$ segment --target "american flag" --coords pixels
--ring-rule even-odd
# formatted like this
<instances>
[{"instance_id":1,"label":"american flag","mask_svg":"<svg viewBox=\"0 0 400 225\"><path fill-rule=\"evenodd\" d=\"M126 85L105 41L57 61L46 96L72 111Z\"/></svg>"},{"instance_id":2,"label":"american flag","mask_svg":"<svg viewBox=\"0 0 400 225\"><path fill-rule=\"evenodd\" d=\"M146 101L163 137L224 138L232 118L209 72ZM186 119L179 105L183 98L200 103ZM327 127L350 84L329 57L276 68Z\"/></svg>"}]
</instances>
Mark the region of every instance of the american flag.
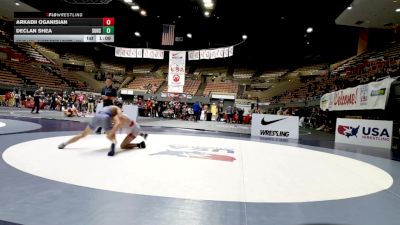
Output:
<instances>
[{"instance_id":1,"label":"american flag","mask_svg":"<svg viewBox=\"0 0 400 225\"><path fill-rule=\"evenodd\" d=\"M174 35L175 25L168 25L164 24L163 26L162 39L162 45L174 45Z\"/></svg>"}]
</instances>

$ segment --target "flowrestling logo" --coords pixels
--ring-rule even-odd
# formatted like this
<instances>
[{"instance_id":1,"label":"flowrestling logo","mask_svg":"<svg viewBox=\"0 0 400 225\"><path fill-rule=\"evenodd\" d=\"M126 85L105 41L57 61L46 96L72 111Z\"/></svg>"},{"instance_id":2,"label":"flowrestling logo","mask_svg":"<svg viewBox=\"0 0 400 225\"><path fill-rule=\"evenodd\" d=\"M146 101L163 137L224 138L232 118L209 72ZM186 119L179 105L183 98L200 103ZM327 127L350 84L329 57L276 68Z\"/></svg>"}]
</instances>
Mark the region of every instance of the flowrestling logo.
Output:
<instances>
[{"instance_id":1,"label":"flowrestling logo","mask_svg":"<svg viewBox=\"0 0 400 225\"><path fill-rule=\"evenodd\" d=\"M149 155L154 156L172 156L184 158L189 158L204 159L222 161L228 162L232 162L236 160L234 156L235 151L229 148L207 147L200 146L182 145L168 145L167 150Z\"/></svg>"}]
</instances>

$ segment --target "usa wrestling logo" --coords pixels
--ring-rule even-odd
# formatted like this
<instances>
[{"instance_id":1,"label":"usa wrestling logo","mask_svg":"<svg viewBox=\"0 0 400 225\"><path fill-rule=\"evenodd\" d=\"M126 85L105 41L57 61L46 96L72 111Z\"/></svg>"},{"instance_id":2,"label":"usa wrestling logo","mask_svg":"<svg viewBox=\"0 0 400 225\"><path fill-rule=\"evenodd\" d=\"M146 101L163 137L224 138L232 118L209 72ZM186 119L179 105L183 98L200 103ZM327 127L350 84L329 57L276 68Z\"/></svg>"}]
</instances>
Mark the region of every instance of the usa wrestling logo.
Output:
<instances>
[{"instance_id":1,"label":"usa wrestling logo","mask_svg":"<svg viewBox=\"0 0 400 225\"><path fill-rule=\"evenodd\" d=\"M348 138L353 137L351 136L355 136L357 138L358 131L360 127L361 126L356 127L348 126L339 125L338 128L338 133L347 137Z\"/></svg>"}]
</instances>

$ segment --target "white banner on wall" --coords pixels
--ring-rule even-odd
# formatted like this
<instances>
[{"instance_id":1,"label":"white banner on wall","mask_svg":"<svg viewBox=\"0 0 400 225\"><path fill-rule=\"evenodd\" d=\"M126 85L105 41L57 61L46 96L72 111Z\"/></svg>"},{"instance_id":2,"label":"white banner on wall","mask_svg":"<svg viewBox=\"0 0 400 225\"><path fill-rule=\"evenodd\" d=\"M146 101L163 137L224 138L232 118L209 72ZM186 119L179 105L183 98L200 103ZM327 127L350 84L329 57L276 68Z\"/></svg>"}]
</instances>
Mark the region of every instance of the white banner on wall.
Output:
<instances>
[{"instance_id":1,"label":"white banner on wall","mask_svg":"<svg viewBox=\"0 0 400 225\"><path fill-rule=\"evenodd\" d=\"M224 56L223 55L224 58L229 57L229 48L224 48L224 54L223 52Z\"/></svg>"},{"instance_id":2,"label":"white banner on wall","mask_svg":"<svg viewBox=\"0 0 400 225\"><path fill-rule=\"evenodd\" d=\"M205 59L205 50L200 50L200 59Z\"/></svg>"},{"instance_id":3,"label":"white banner on wall","mask_svg":"<svg viewBox=\"0 0 400 225\"><path fill-rule=\"evenodd\" d=\"M223 58L224 54L224 48L219 48L218 51L218 55L217 53L218 58Z\"/></svg>"},{"instance_id":4,"label":"white banner on wall","mask_svg":"<svg viewBox=\"0 0 400 225\"><path fill-rule=\"evenodd\" d=\"M205 59L210 59L211 55L211 50L205 50L204 60Z\"/></svg>"},{"instance_id":5,"label":"white banner on wall","mask_svg":"<svg viewBox=\"0 0 400 225\"><path fill-rule=\"evenodd\" d=\"M163 50L147 49L126 48L124 48L116 47L115 50L115 55L116 57L133 58L140 58L159 59L164 59L164 52Z\"/></svg>"},{"instance_id":6,"label":"white banner on wall","mask_svg":"<svg viewBox=\"0 0 400 225\"><path fill-rule=\"evenodd\" d=\"M184 51L170 51L169 54L169 61L168 82L168 92L182 93L183 92L183 88L185 81L185 70L186 52Z\"/></svg>"},{"instance_id":7,"label":"white banner on wall","mask_svg":"<svg viewBox=\"0 0 400 225\"><path fill-rule=\"evenodd\" d=\"M200 58L200 51L189 51L188 54L188 60L199 60Z\"/></svg>"},{"instance_id":8,"label":"white banner on wall","mask_svg":"<svg viewBox=\"0 0 400 225\"><path fill-rule=\"evenodd\" d=\"M233 54L233 46L230 46L230 47L214 49L205 49L197 51L189 51L188 54L188 60L194 60L211 59L222 58L231 57Z\"/></svg>"},{"instance_id":9,"label":"white banner on wall","mask_svg":"<svg viewBox=\"0 0 400 225\"><path fill-rule=\"evenodd\" d=\"M137 58L142 58L143 52L143 50L141 49L137 49Z\"/></svg>"},{"instance_id":10,"label":"white banner on wall","mask_svg":"<svg viewBox=\"0 0 400 225\"><path fill-rule=\"evenodd\" d=\"M344 110L356 110L379 109L385 109L386 105L389 95L391 84L394 80L393 78L387 78L383 80L376 82L372 82L364 85L360 85L356 87L350 88L345 89L334 92L328 93L322 96L320 100L320 108L325 111L327 109L331 111Z\"/></svg>"},{"instance_id":11,"label":"white banner on wall","mask_svg":"<svg viewBox=\"0 0 400 225\"><path fill-rule=\"evenodd\" d=\"M132 58L138 58L159 59L164 59L164 50L153 49L129 48L115 47L115 57ZM213 49L210 50L206 49L202 50L188 51L188 60L194 60L209 59L222 58L231 57L233 54L233 45L232 47Z\"/></svg>"},{"instance_id":12,"label":"white banner on wall","mask_svg":"<svg viewBox=\"0 0 400 225\"><path fill-rule=\"evenodd\" d=\"M368 146L382 148L390 149L391 147L393 126L393 121L372 120L350 119L338 118L336 123L335 138L335 143L341 143L357 145Z\"/></svg>"},{"instance_id":13,"label":"white banner on wall","mask_svg":"<svg viewBox=\"0 0 400 225\"><path fill-rule=\"evenodd\" d=\"M286 116L266 114L257 114L253 113L252 115L251 136L279 138L283 138L298 139L299 137L299 117L295 116Z\"/></svg>"},{"instance_id":14,"label":"white banner on wall","mask_svg":"<svg viewBox=\"0 0 400 225\"><path fill-rule=\"evenodd\" d=\"M143 58L154 59L164 59L164 52L163 50L149 49L144 49L143 52Z\"/></svg>"}]
</instances>

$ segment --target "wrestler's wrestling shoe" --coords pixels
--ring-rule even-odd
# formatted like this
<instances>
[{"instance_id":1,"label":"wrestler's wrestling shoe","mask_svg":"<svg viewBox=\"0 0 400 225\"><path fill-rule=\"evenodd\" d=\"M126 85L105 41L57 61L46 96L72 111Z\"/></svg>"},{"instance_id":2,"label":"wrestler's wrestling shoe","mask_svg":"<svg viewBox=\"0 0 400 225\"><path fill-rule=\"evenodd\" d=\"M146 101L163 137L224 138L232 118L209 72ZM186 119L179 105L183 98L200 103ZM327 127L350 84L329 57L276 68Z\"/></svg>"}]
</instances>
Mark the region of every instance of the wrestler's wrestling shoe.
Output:
<instances>
[{"instance_id":1,"label":"wrestler's wrestling shoe","mask_svg":"<svg viewBox=\"0 0 400 225\"><path fill-rule=\"evenodd\" d=\"M58 149L63 149L67 146L66 145L65 143L60 143L62 144L58 145Z\"/></svg>"},{"instance_id":2,"label":"wrestler's wrestling shoe","mask_svg":"<svg viewBox=\"0 0 400 225\"><path fill-rule=\"evenodd\" d=\"M140 133L139 135L142 136L146 141L148 134L146 133Z\"/></svg>"},{"instance_id":3,"label":"wrestler's wrestling shoe","mask_svg":"<svg viewBox=\"0 0 400 225\"><path fill-rule=\"evenodd\" d=\"M112 143L111 145L111 149L108 153L107 155L110 156L114 156L115 154L115 143Z\"/></svg>"},{"instance_id":4,"label":"wrestler's wrestling shoe","mask_svg":"<svg viewBox=\"0 0 400 225\"><path fill-rule=\"evenodd\" d=\"M142 149L146 148L146 145L144 141L142 141L142 142L138 144L138 147Z\"/></svg>"}]
</instances>

